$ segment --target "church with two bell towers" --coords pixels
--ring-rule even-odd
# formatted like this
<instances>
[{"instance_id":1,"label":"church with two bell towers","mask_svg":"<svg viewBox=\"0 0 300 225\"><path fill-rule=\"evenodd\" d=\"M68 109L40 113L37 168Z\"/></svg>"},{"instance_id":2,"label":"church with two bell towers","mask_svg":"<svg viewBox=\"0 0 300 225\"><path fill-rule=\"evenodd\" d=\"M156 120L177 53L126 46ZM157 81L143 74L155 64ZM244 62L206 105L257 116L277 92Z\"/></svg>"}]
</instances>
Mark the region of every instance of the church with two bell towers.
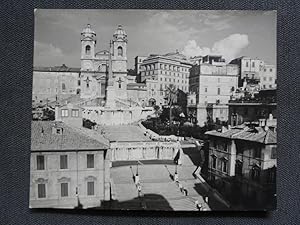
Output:
<instances>
[{"instance_id":1,"label":"church with two bell towers","mask_svg":"<svg viewBox=\"0 0 300 225\"><path fill-rule=\"evenodd\" d=\"M103 106L114 106L116 97L123 99L127 99L127 86L128 82L127 75L127 34L119 24L113 35L113 37L109 44L109 50L102 50L97 52L96 49L97 40L95 31L93 31L90 24L88 24L81 33L81 90L80 97L83 99L89 99L94 101Z\"/></svg>"}]
</instances>

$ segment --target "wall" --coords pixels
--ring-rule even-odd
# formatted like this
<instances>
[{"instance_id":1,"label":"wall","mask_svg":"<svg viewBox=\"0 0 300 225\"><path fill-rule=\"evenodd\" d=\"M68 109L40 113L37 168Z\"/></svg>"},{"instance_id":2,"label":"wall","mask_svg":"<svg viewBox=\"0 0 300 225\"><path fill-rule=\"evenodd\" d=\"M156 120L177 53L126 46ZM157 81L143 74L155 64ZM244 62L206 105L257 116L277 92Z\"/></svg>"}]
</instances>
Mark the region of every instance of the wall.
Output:
<instances>
[{"instance_id":1,"label":"wall","mask_svg":"<svg viewBox=\"0 0 300 225\"><path fill-rule=\"evenodd\" d=\"M138 107L124 108L124 109L120 107L119 109L109 109L104 107L90 106L84 106L83 117L83 118L88 119L102 125L113 125L130 124L146 118L154 113L153 107L144 107L146 108Z\"/></svg>"},{"instance_id":2,"label":"wall","mask_svg":"<svg viewBox=\"0 0 300 225\"><path fill-rule=\"evenodd\" d=\"M251 103L229 103L229 112L228 116L229 124L233 126L242 124L245 122L252 122L257 121L262 118L268 118L271 113L275 119L277 116L277 104L271 104Z\"/></svg>"},{"instance_id":3,"label":"wall","mask_svg":"<svg viewBox=\"0 0 300 225\"><path fill-rule=\"evenodd\" d=\"M260 80L260 88L263 89L270 89L275 88L277 87L276 80L277 82L276 70L276 66L272 65L265 65L264 70L261 75Z\"/></svg>"},{"instance_id":4,"label":"wall","mask_svg":"<svg viewBox=\"0 0 300 225\"><path fill-rule=\"evenodd\" d=\"M30 177L31 181L30 186L30 208L39 208L43 207L50 208L73 208L78 206L78 199L82 205L85 208L100 206L103 199L104 201L104 183L105 173L109 173L109 171L105 170L104 155L104 151L68 151L64 152L31 152L31 162ZM38 199L37 194L37 181L40 177L46 180L46 198ZM69 183L69 197L61 197L60 188L60 179ZM45 166L45 170L36 170L36 156L41 154L44 155L46 164ZM87 196L87 180L92 179L95 183L94 190L96 195L92 196ZM68 169L60 169L60 155L68 155ZM95 168L87 168L87 154L95 154L94 162ZM76 187L78 187L78 198L76 194Z\"/></svg>"},{"instance_id":5,"label":"wall","mask_svg":"<svg viewBox=\"0 0 300 225\"><path fill-rule=\"evenodd\" d=\"M82 116L82 108L77 106L73 106L72 104L70 104L60 107L56 107L55 112L55 120L58 121L63 121L64 123L72 125L78 127L82 127L83 123ZM68 116L62 116L62 110L68 110ZM74 110L78 111L78 116L73 116L72 114L72 110Z\"/></svg>"},{"instance_id":6,"label":"wall","mask_svg":"<svg viewBox=\"0 0 300 225\"><path fill-rule=\"evenodd\" d=\"M77 89L80 89L80 85L78 83L80 72L61 72L41 71L33 71L33 81L32 94L32 98L35 102L39 102L41 100L45 101L47 99L54 101L58 96L58 99L66 98L77 93ZM65 85L65 90L63 90L62 86L63 82Z\"/></svg>"},{"instance_id":7,"label":"wall","mask_svg":"<svg viewBox=\"0 0 300 225\"><path fill-rule=\"evenodd\" d=\"M276 148L276 144L270 145L265 145L253 142L249 142L241 140L226 139L218 137L209 137L209 161L208 165L209 169L209 183L222 193L225 197L238 207L241 204L248 209L261 210L261 209L274 208L273 202L274 200L274 193L276 193L276 168L277 164L276 155L272 155L272 151ZM224 157L228 159L228 170L226 174L221 170L221 166L218 162L216 170L212 168L212 155L215 155L218 161L221 161ZM251 171L254 166L258 164L260 173L259 180L253 180L251 177ZM236 166L237 161L242 162L242 176L237 175ZM227 152L223 150L223 146L218 146L218 141L222 144L227 144ZM275 171L274 176L274 180L270 180L270 170Z\"/></svg>"},{"instance_id":8,"label":"wall","mask_svg":"<svg viewBox=\"0 0 300 225\"><path fill-rule=\"evenodd\" d=\"M152 142L115 142L111 143L110 147L112 152L112 161L116 161L137 160L143 160L162 159L173 160L181 147L175 142L158 142L154 141Z\"/></svg>"}]
</instances>

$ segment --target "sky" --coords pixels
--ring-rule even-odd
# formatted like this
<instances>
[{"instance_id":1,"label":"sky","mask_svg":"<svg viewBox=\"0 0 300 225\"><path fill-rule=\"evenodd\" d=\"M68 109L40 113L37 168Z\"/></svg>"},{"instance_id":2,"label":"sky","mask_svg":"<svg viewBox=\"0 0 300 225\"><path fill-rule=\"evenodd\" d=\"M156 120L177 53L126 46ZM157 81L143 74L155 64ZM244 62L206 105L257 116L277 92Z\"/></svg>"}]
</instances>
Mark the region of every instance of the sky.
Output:
<instances>
[{"instance_id":1,"label":"sky","mask_svg":"<svg viewBox=\"0 0 300 225\"><path fill-rule=\"evenodd\" d=\"M233 59L242 56L247 56L264 60L267 64L276 64L276 11L234 11L170 10L81 10L35 9L35 16L34 66L56 66L64 64L70 67L80 67L80 54L81 49L80 34L88 22L97 35L97 41L96 52L109 48L109 42L119 23L122 25L128 36L127 55L129 69L134 67L134 57L139 56L147 56L151 54L163 54L178 51L189 57L198 55L221 54L228 63Z\"/></svg>"}]
</instances>

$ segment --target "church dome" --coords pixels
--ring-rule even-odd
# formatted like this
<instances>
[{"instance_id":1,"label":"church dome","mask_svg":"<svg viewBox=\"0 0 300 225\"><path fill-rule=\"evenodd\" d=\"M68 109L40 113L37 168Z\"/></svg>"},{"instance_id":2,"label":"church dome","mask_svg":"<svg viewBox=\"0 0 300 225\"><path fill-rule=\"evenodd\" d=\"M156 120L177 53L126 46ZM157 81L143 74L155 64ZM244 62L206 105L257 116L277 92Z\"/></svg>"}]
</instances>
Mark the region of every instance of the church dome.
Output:
<instances>
[{"instance_id":1,"label":"church dome","mask_svg":"<svg viewBox=\"0 0 300 225\"><path fill-rule=\"evenodd\" d=\"M91 28L91 25L90 24L86 24L88 25L82 30L81 35L84 35L91 34L96 36L95 30L94 32Z\"/></svg>"},{"instance_id":2,"label":"church dome","mask_svg":"<svg viewBox=\"0 0 300 225\"><path fill-rule=\"evenodd\" d=\"M118 26L115 32L114 33L113 37L116 39L121 39L119 38L123 39L126 39L127 35L125 31L123 29L122 25L118 25Z\"/></svg>"}]
</instances>

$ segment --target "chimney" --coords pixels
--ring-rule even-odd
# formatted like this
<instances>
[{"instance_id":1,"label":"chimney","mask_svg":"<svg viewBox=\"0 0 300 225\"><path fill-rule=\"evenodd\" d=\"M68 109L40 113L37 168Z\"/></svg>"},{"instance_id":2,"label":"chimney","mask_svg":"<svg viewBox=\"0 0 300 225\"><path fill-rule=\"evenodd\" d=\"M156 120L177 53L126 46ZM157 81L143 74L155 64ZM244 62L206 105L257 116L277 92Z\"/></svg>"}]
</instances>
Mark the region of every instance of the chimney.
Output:
<instances>
[{"instance_id":1,"label":"chimney","mask_svg":"<svg viewBox=\"0 0 300 225\"><path fill-rule=\"evenodd\" d=\"M268 119L270 120L273 120L273 116L270 112L269 117Z\"/></svg>"},{"instance_id":2,"label":"chimney","mask_svg":"<svg viewBox=\"0 0 300 225\"><path fill-rule=\"evenodd\" d=\"M269 127L268 126L264 126L264 130L267 131L269 130Z\"/></svg>"},{"instance_id":3,"label":"chimney","mask_svg":"<svg viewBox=\"0 0 300 225\"><path fill-rule=\"evenodd\" d=\"M226 127L224 126L222 126L221 131L221 133L223 133L227 131Z\"/></svg>"}]
</instances>

